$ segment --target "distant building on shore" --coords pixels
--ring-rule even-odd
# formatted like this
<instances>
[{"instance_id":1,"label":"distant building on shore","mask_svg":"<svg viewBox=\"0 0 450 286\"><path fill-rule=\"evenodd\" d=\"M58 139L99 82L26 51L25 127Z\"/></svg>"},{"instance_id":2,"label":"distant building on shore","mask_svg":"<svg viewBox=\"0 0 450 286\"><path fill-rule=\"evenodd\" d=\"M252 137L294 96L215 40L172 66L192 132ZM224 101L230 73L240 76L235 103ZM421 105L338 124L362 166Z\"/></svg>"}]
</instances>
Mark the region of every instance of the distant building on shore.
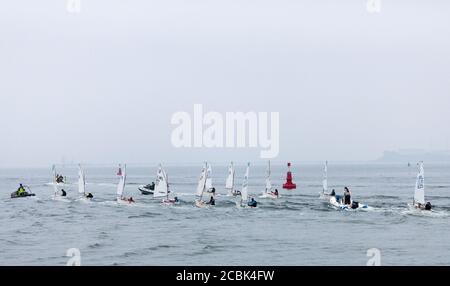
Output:
<instances>
[{"instance_id":1,"label":"distant building on shore","mask_svg":"<svg viewBox=\"0 0 450 286\"><path fill-rule=\"evenodd\" d=\"M418 149L403 149L396 151L385 151L382 157L376 161L383 162L402 163L400 162L408 163L413 163L421 161L432 163L442 163L446 162L450 163L450 150L442 151L429 151Z\"/></svg>"}]
</instances>

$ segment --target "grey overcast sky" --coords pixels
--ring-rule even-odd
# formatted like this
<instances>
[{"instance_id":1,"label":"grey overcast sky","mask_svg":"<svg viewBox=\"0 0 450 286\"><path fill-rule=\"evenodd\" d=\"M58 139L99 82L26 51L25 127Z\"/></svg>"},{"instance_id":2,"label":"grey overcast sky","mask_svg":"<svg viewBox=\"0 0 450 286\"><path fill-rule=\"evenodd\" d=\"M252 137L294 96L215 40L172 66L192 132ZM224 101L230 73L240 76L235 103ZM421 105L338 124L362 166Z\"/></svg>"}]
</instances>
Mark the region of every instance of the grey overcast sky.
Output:
<instances>
[{"instance_id":1,"label":"grey overcast sky","mask_svg":"<svg viewBox=\"0 0 450 286\"><path fill-rule=\"evenodd\" d=\"M178 110L193 113L194 103L202 103L206 111L280 111L280 161L369 160L378 158L384 150L405 148L448 149L450 133L450 1L382 0L381 13L368 13L365 0L326 1L322 0L158 0L81 0L81 13L68 13L65 0L16 0L0 2L0 167L50 164L62 160L91 163L112 163L123 161L132 163L252 160L259 159L259 149L176 149L171 145L170 136L174 127L170 124L171 115Z\"/></svg>"}]
</instances>

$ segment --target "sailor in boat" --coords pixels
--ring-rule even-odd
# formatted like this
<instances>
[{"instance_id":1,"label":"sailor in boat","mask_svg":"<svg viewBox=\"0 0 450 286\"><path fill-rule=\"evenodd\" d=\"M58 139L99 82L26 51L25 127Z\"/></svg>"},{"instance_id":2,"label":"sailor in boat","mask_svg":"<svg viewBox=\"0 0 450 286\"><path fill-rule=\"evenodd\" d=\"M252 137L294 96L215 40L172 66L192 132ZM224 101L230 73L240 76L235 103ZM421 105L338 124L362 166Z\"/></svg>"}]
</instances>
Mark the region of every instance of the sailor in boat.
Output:
<instances>
[{"instance_id":1,"label":"sailor in boat","mask_svg":"<svg viewBox=\"0 0 450 286\"><path fill-rule=\"evenodd\" d=\"M86 198L91 199L93 198L93 194L92 193L88 193L86 196Z\"/></svg>"},{"instance_id":2,"label":"sailor in boat","mask_svg":"<svg viewBox=\"0 0 450 286\"><path fill-rule=\"evenodd\" d=\"M61 196L63 197L67 196L67 194L65 190L63 189L61 189Z\"/></svg>"},{"instance_id":3,"label":"sailor in boat","mask_svg":"<svg viewBox=\"0 0 450 286\"><path fill-rule=\"evenodd\" d=\"M61 175L57 174L56 177L56 183L64 183L64 177Z\"/></svg>"},{"instance_id":4,"label":"sailor in boat","mask_svg":"<svg viewBox=\"0 0 450 286\"><path fill-rule=\"evenodd\" d=\"M144 187L145 189L152 190L152 192L155 188L155 182L152 182L152 183L145 186Z\"/></svg>"},{"instance_id":5,"label":"sailor in boat","mask_svg":"<svg viewBox=\"0 0 450 286\"><path fill-rule=\"evenodd\" d=\"M241 192L239 190L235 190L231 193L235 196L240 196L241 194Z\"/></svg>"},{"instance_id":6,"label":"sailor in boat","mask_svg":"<svg viewBox=\"0 0 450 286\"><path fill-rule=\"evenodd\" d=\"M250 198L252 199L248 202L248 206L254 208L258 207L257 206L257 203L255 199L254 198Z\"/></svg>"},{"instance_id":7,"label":"sailor in boat","mask_svg":"<svg viewBox=\"0 0 450 286\"><path fill-rule=\"evenodd\" d=\"M209 202L205 203L212 206L215 206L215 201L214 196L211 196Z\"/></svg>"},{"instance_id":8,"label":"sailor in boat","mask_svg":"<svg viewBox=\"0 0 450 286\"><path fill-rule=\"evenodd\" d=\"M347 188L349 187L345 187L344 190L344 204L347 205L351 205L351 193L349 189Z\"/></svg>"},{"instance_id":9,"label":"sailor in boat","mask_svg":"<svg viewBox=\"0 0 450 286\"><path fill-rule=\"evenodd\" d=\"M16 193L18 197L19 196L24 196L26 193L26 191L22 184L21 183Z\"/></svg>"},{"instance_id":10,"label":"sailor in boat","mask_svg":"<svg viewBox=\"0 0 450 286\"><path fill-rule=\"evenodd\" d=\"M133 198L134 197L128 197L130 198L123 197L122 200L127 201L129 203L135 203L135 202Z\"/></svg>"},{"instance_id":11,"label":"sailor in boat","mask_svg":"<svg viewBox=\"0 0 450 286\"><path fill-rule=\"evenodd\" d=\"M279 193L277 189L274 190L276 191L271 192L272 194L278 198L279 197Z\"/></svg>"},{"instance_id":12,"label":"sailor in boat","mask_svg":"<svg viewBox=\"0 0 450 286\"><path fill-rule=\"evenodd\" d=\"M335 189L332 189L332 193L331 191L330 196L336 196Z\"/></svg>"},{"instance_id":13,"label":"sailor in boat","mask_svg":"<svg viewBox=\"0 0 450 286\"><path fill-rule=\"evenodd\" d=\"M424 205L419 203L416 204L416 208L423 210L431 211L432 210L432 206L430 202L428 202Z\"/></svg>"}]
</instances>

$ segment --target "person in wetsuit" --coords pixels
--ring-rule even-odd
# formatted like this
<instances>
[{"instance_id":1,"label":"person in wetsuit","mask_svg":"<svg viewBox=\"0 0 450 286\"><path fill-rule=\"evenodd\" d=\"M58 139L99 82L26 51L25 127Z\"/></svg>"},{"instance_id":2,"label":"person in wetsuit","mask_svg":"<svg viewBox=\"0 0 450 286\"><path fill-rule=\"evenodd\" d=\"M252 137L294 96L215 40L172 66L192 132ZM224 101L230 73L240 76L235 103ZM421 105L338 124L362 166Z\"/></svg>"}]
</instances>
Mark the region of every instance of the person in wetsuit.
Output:
<instances>
[{"instance_id":1,"label":"person in wetsuit","mask_svg":"<svg viewBox=\"0 0 450 286\"><path fill-rule=\"evenodd\" d=\"M90 199L94 198L93 197L92 193L88 193L86 196L86 198Z\"/></svg>"},{"instance_id":2,"label":"person in wetsuit","mask_svg":"<svg viewBox=\"0 0 450 286\"><path fill-rule=\"evenodd\" d=\"M214 206L215 204L215 200L213 196L211 196L209 202L207 204Z\"/></svg>"},{"instance_id":3,"label":"person in wetsuit","mask_svg":"<svg viewBox=\"0 0 450 286\"><path fill-rule=\"evenodd\" d=\"M345 187L344 190L344 204L346 205L350 205L351 203L351 193L348 188L349 187Z\"/></svg>"},{"instance_id":4,"label":"person in wetsuit","mask_svg":"<svg viewBox=\"0 0 450 286\"><path fill-rule=\"evenodd\" d=\"M255 199L254 198L250 198L252 199L248 202L248 206L251 207L257 207L257 203Z\"/></svg>"},{"instance_id":5,"label":"person in wetsuit","mask_svg":"<svg viewBox=\"0 0 450 286\"><path fill-rule=\"evenodd\" d=\"M274 189L276 190L272 193L277 197L279 197L279 194L278 189Z\"/></svg>"},{"instance_id":6,"label":"person in wetsuit","mask_svg":"<svg viewBox=\"0 0 450 286\"><path fill-rule=\"evenodd\" d=\"M65 197L66 195L67 197L67 194L65 190L63 189L61 189L61 196Z\"/></svg>"}]
</instances>

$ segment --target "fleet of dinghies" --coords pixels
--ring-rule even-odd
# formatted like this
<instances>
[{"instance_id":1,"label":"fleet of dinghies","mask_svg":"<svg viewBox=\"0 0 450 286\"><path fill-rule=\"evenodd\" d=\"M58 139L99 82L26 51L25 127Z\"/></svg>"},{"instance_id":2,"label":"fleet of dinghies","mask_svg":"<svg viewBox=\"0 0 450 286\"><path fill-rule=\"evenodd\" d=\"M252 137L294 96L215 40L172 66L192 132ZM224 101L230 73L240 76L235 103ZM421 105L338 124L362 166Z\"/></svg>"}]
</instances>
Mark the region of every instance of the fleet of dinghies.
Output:
<instances>
[{"instance_id":1,"label":"fleet of dinghies","mask_svg":"<svg viewBox=\"0 0 450 286\"><path fill-rule=\"evenodd\" d=\"M354 200L349 189L345 186L343 195L337 195L334 189L329 194L328 173L328 162L325 162L323 171L322 190L320 193L320 199L331 207L340 210L368 210L372 208L367 205ZM258 204L254 197L249 197L249 187L250 163L247 164L243 179L241 191L235 190L235 181L236 173L234 164L231 162L228 168L228 172L225 184L225 189L227 196L236 197L236 205L240 208L256 208ZM212 174L212 167L208 162L204 162L198 180L195 195L194 205L199 208L216 206L216 190L213 185ZM162 165L160 164L157 171L156 178L156 184L141 186L137 189L144 195L152 195L154 199L161 199L161 204L166 205L176 205L180 203L179 199L175 196L171 198L170 186L168 176ZM425 201L425 183L424 166L423 162L419 162L414 194L412 203L407 205L409 208L420 211L432 211L432 207L431 203ZM117 174L119 181L117 187L116 200L117 204L123 204L128 205L136 203L132 196L128 197L124 196L127 176L127 170L126 165L120 165ZM55 164L52 168L53 182L50 184L53 186L54 192L52 199L62 201L70 201L66 198L67 192L63 189L69 185L62 175L57 174ZM277 189L273 190L271 178L271 164L269 160L267 167L265 177L265 188L259 198L264 199L276 199L281 198ZM93 194L86 191L86 177L82 166L78 165L78 201L89 201L93 199ZM29 187L20 185L18 191L11 193L11 198L18 198L34 196Z\"/></svg>"}]
</instances>

